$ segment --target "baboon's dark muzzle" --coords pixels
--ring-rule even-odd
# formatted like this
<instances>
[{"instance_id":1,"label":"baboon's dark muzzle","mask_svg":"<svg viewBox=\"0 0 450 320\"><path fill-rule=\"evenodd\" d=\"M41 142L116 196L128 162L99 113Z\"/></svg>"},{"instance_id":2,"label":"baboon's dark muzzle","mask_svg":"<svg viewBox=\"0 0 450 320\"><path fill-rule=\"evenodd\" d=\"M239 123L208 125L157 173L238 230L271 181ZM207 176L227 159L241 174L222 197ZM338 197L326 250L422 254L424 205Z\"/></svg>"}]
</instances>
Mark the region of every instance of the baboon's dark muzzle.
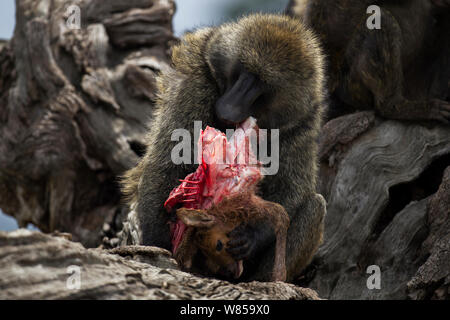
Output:
<instances>
[{"instance_id":1,"label":"baboon's dark muzzle","mask_svg":"<svg viewBox=\"0 0 450 320\"><path fill-rule=\"evenodd\" d=\"M254 102L260 97L263 92L262 84L256 76L247 72L242 72L237 80L231 88L227 89L223 95L218 100L215 107L217 116L219 120L225 123L239 124L252 115L253 107Z\"/></svg>"}]
</instances>

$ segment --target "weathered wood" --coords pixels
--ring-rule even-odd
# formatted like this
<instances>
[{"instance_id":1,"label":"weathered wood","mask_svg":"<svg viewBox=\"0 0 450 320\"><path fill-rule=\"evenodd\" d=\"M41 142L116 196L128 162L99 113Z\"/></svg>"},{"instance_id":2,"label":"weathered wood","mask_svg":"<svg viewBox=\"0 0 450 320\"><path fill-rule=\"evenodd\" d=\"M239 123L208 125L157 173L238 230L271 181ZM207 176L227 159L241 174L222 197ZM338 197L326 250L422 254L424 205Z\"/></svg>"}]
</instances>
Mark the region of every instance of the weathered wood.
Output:
<instances>
[{"instance_id":1,"label":"weathered wood","mask_svg":"<svg viewBox=\"0 0 450 320\"><path fill-rule=\"evenodd\" d=\"M131 247L115 249L109 253L100 249L85 249L81 244L39 233L22 229L9 233L0 231L0 299L210 299L282 299L319 300L315 291L280 282L274 283L262 283L254 282L235 285L225 281L197 277L177 270L169 252L162 249L150 247ZM80 266L80 289L71 289L67 285L71 273L69 266ZM135 260L136 256L141 256L140 262Z\"/></svg>"},{"instance_id":2,"label":"weathered wood","mask_svg":"<svg viewBox=\"0 0 450 320\"><path fill-rule=\"evenodd\" d=\"M96 0L41 0L35 1L17 0L16 28L11 43L2 44L0 51L0 207L6 213L15 217L22 228L31 222L44 232L57 230L70 232L76 240L88 246L98 246L101 242L101 229L105 222L117 231L121 226L120 194L117 183L117 176L136 163L141 152L155 97L155 77L160 70L168 67L169 42L173 39L171 21L174 10L174 1L160 0L133 1L127 0L102 1ZM66 23L71 13L66 9L71 5L79 5L81 17L81 29L69 29Z\"/></svg>"},{"instance_id":3,"label":"weathered wood","mask_svg":"<svg viewBox=\"0 0 450 320\"><path fill-rule=\"evenodd\" d=\"M335 119L325 126L320 140L328 142L321 145L320 191L328 201L324 241L309 271L310 286L318 291L320 296L332 299L391 299L449 297L450 262L447 251L450 245L450 230L448 223L449 206L448 169L439 191L436 193L443 177L445 168L450 166L450 128L433 124L424 125L374 119L365 112ZM366 272L368 265L378 265L381 269L381 290L369 290L365 283L369 276ZM414 290L420 292L413 295Z\"/></svg>"},{"instance_id":4,"label":"weathered wood","mask_svg":"<svg viewBox=\"0 0 450 320\"><path fill-rule=\"evenodd\" d=\"M428 203L428 214L426 218L426 223L429 228L429 235L421 245L420 255L428 257L425 262L421 265L412 279L407 284L409 295L413 298L422 299L426 298L449 299L450 294L449 290L450 284L450 191L450 168L447 168L444 174L443 180L439 189L431 198Z\"/></svg>"}]
</instances>

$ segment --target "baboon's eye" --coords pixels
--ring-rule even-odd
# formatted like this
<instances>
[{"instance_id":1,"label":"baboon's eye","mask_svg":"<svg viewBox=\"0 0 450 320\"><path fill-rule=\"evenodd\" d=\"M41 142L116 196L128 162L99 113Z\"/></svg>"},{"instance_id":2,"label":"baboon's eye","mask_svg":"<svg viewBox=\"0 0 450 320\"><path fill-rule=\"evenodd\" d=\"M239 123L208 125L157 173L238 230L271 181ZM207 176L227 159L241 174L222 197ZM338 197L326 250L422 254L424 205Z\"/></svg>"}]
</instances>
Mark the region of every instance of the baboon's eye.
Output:
<instances>
[{"instance_id":1,"label":"baboon's eye","mask_svg":"<svg viewBox=\"0 0 450 320\"><path fill-rule=\"evenodd\" d=\"M218 240L216 245L216 249L217 251L221 251L223 247L223 246L222 242L219 240Z\"/></svg>"}]
</instances>

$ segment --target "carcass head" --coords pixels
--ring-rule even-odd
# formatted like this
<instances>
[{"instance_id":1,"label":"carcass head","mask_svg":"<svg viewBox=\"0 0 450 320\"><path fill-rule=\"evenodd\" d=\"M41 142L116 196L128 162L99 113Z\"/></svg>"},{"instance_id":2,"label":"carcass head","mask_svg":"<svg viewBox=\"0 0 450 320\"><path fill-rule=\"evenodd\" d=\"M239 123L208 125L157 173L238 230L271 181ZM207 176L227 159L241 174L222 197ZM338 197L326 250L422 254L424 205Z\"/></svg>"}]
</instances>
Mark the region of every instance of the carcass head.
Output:
<instances>
[{"instance_id":1,"label":"carcass head","mask_svg":"<svg viewBox=\"0 0 450 320\"><path fill-rule=\"evenodd\" d=\"M236 227L235 223L230 221L226 222L219 218L209 214L204 210L200 210L181 208L176 212L179 219L185 223L191 231L185 240L183 245L180 246L175 254L175 259L181 262L183 268L190 269L193 257L199 249L206 260L203 262L210 273L224 277L228 279L237 279L242 275L243 269L243 262L234 260L226 249L229 239L227 235L230 232Z\"/></svg>"}]
</instances>

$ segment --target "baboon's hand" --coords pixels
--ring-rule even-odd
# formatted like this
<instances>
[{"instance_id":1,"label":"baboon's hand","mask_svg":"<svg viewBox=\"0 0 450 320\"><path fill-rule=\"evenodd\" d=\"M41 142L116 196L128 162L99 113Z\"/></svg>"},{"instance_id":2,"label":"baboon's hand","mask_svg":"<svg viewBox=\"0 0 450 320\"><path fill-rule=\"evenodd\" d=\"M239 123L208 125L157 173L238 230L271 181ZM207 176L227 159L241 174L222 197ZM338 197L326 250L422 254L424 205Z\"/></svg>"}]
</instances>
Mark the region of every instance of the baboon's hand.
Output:
<instances>
[{"instance_id":1,"label":"baboon's hand","mask_svg":"<svg viewBox=\"0 0 450 320\"><path fill-rule=\"evenodd\" d=\"M258 221L257 223L251 224L242 224L229 233L228 236L230 239L227 244L227 250L233 257L236 261L241 260L246 260L254 258L255 256L269 245L275 241L275 233L271 225L265 221Z\"/></svg>"},{"instance_id":2,"label":"baboon's hand","mask_svg":"<svg viewBox=\"0 0 450 320\"><path fill-rule=\"evenodd\" d=\"M431 102L431 109L430 118L434 120L437 120L441 122L446 124L450 124L450 104L449 102L437 99L433 99Z\"/></svg>"}]
</instances>

